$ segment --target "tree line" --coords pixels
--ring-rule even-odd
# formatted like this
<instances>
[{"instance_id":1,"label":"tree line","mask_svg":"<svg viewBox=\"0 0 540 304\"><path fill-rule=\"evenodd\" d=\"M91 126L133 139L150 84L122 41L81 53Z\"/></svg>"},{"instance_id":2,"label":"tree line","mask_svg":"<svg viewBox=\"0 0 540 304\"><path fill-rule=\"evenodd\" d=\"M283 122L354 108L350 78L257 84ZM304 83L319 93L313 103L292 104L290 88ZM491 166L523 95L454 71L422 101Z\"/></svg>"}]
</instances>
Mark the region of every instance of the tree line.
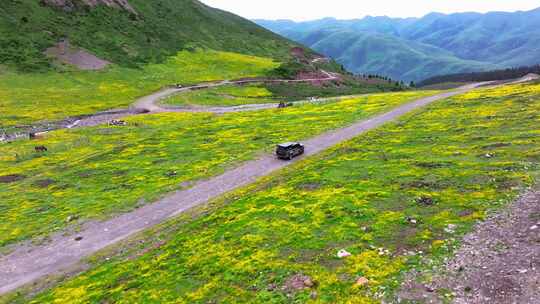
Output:
<instances>
[{"instance_id":1,"label":"tree line","mask_svg":"<svg viewBox=\"0 0 540 304\"><path fill-rule=\"evenodd\" d=\"M398 80L396 81L391 78L386 76L382 76L377 74L360 74L362 75L357 75L365 80L368 79L375 79L388 82L389 84L393 84L396 86L400 87L404 87L406 82ZM414 82L412 80L409 85L409 87L414 87L416 86Z\"/></svg>"},{"instance_id":2,"label":"tree line","mask_svg":"<svg viewBox=\"0 0 540 304\"><path fill-rule=\"evenodd\" d=\"M516 79L524 76L531 73L540 74L540 64L537 65L520 67L497 70L482 72L460 73L455 74L443 75L432 77L422 81L417 85L421 86L425 86L449 82L476 82L500 80Z\"/></svg>"}]
</instances>

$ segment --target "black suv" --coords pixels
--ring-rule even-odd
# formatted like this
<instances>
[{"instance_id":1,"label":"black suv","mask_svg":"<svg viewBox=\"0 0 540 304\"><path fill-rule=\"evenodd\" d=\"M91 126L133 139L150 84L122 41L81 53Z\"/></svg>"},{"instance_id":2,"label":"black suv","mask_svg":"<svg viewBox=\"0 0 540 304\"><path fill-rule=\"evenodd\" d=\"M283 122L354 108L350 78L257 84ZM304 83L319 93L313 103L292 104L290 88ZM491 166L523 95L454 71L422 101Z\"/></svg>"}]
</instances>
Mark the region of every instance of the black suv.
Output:
<instances>
[{"instance_id":1,"label":"black suv","mask_svg":"<svg viewBox=\"0 0 540 304\"><path fill-rule=\"evenodd\" d=\"M305 150L304 145L303 145L299 143L294 143L290 142L292 143L285 143L277 145L276 154L279 159L290 160L293 158L303 154Z\"/></svg>"}]
</instances>

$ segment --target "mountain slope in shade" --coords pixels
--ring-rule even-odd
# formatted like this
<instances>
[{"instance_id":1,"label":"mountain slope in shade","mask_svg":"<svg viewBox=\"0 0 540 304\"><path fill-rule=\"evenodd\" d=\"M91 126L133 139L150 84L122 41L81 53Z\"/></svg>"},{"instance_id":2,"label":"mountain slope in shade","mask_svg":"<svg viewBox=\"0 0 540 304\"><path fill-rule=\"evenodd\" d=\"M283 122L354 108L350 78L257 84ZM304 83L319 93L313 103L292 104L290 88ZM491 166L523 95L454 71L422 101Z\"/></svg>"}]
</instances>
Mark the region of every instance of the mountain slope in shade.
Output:
<instances>
[{"instance_id":1,"label":"mountain slope in shade","mask_svg":"<svg viewBox=\"0 0 540 304\"><path fill-rule=\"evenodd\" d=\"M310 46L318 51L334 58L353 72L364 74L380 74L390 76L394 78L412 80L422 79L436 73L440 74L455 71L463 72L477 70L485 70L495 67L494 65L464 60L457 58L447 51L430 45L408 41L388 35L375 33L361 32L356 32L348 30L327 30L312 33L303 37L301 41L306 41Z\"/></svg>"},{"instance_id":2,"label":"mountain slope in shade","mask_svg":"<svg viewBox=\"0 0 540 304\"><path fill-rule=\"evenodd\" d=\"M400 36L406 39L434 45L450 51L460 58L493 62L501 62L505 65L505 61L517 62L521 64L530 64L530 55L540 55L537 42L540 38L540 8L532 11L514 13L496 12L484 14L470 13L454 14L450 15L436 14L428 15L413 24L400 28ZM520 52L525 58L515 60L511 52Z\"/></svg>"},{"instance_id":3,"label":"mountain slope in shade","mask_svg":"<svg viewBox=\"0 0 540 304\"><path fill-rule=\"evenodd\" d=\"M361 73L380 73L407 80L420 80L434 75L485 70L515 66L536 64L540 62L540 8L532 11L510 13L496 12L485 14L473 13L445 14L433 13L420 18L367 17L354 20L338 20L330 18L298 23L286 20L271 21L257 20L256 22L269 29L333 57L353 71Z\"/></svg>"}]
</instances>

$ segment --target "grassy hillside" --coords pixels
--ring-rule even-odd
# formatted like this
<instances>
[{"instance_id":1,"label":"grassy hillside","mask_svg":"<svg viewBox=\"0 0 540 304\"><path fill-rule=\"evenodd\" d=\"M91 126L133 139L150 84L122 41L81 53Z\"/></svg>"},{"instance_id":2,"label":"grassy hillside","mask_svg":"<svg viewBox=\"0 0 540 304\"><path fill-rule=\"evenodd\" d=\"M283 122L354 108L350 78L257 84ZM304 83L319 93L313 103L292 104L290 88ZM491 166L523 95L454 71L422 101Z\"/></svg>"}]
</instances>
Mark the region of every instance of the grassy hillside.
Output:
<instances>
[{"instance_id":1,"label":"grassy hillside","mask_svg":"<svg viewBox=\"0 0 540 304\"><path fill-rule=\"evenodd\" d=\"M320 68L345 74L341 82L328 85L320 95L318 88L307 85L305 89L297 90L295 86L280 86L279 91L289 98L290 92L305 92L300 96L334 95L402 89L386 85L373 85L356 81L335 63L312 63L314 53L247 20L229 13L208 7L196 0L129 0L130 10L103 5L89 6L82 1L18 0L0 2L0 109L0 132L22 126L48 123L75 116L92 114L99 111L128 106L137 98L151 93L174 83L192 84L203 81L258 77L294 78L299 74L320 73ZM45 55L45 50L57 44L65 38L74 50L84 50L112 63L102 71L82 71ZM294 48L296 57L290 51Z\"/></svg>"},{"instance_id":2,"label":"grassy hillside","mask_svg":"<svg viewBox=\"0 0 540 304\"><path fill-rule=\"evenodd\" d=\"M0 120L0 129L12 129L16 127L57 121L69 117L92 114L99 111L127 107L139 97L145 96L162 88L176 83L189 84L215 80L261 77L294 78L297 73L314 73L323 68L328 71L339 71L342 75L341 80L318 85L304 84L290 84L266 85L276 99L296 100L312 96L335 96L388 91L399 91L404 88L385 82L369 82L353 77L334 63L311 64L304 62L297 62L290 59L289 63L282 64L269 58L256 57L234 53L198 49L194 51L182 51L168 58L165 62L157 64L148 64L139 68L127 68L115 65L103 71L76 71L62 72L50 71L39 73L24 73L7 71L0 75ZM191 98L199 94L211 94L211 92L199 92L182 96L178 98ZM231 105L225 98L221 98L222 105ZM218 99L212 103L220 104ZM198 103L196 99L189 103Z\"/></svg>"},{"instance_id":3,"label":"grassy hillside","mask_svg":"<svg viewBox=\"0 0 540 304\"><path fill-rule=\"evenodd\" d=\"M18 70L27 71L44 70L49 68L50 62L42 52L66 37L74 45L88 50L99 57L125 67L133 67L151 63L161 63L181 50L202 47L251 55L282 59L288 58L288 51L293 43L244 19L229 13L208 7L195 0L128 0L137 14L122 9L99 5L93 8L80 4L75 9L68 11L52 6L47 6L36 0L12 0L0 2L0 64L8 65Z\"/></svg>"},{"instance_id":4,"label":"grassy hillside","mask_svg":"<svg viewBox=\"0 0 540 304\"><path fill-rule=\"evenodd\" d=\"M230 196L201 211L199 216L188 215L146 233L144 237L133 241L131 250L122 249L117 256L106 255L95 260L90 270L36 296L30 303L140 302L157 303L364 303L396 302L391 297L405 270L426 268L454 249L458 239L489 211L503 206L538 177L540 146L536 139L540 130L536 121L540 107L540 86L536 84L477 91L432 105L392 124L359 137ZM339 259L336 255L340 249L349 250L351 257ZM28 301L23 297L8 299L15 303ZM360 285L357 280L362 277L369 281Z\"/></svg>"},{"instance_id":5,"label":"grassy hillside","mask_svg":"<svg viewBox=\"0 0 540 304\"><path fill-rule=\"evenodd\" d=\"M137 98L151 93L165 86L177 83L195 83L204 81L266 76L282 62L291 61L290 50L295 44L238 16L208 7L195 0L161 0L155 1L129 0L132 10L103 5L89 6L80 1L57 1L65 6L53 6L54 1L17 0L0 2L0 109L0 130L17 126L59 120L72 116L91 114L98 111L127 106ZM43 51L64 39L68 39L71 46L83 49L114 64L103 71L78 71L73 66L58 65L56 60L47 57Z\"/></svg>"},{"instance_id":6,"label":"grassy hillside","mask_svg":"<svg viewBox=\"0 0 540 304\"><path fill-rule=\"evenodd\" d=\"M0 75L0 129L46 121L60 120L72 116L88 114L120 107L127 107L137 98L154 92L165 86L177 83L187 84L215 80L232 79L264 76L280 65L269 58L255 57L233 53L197 50L197 51L182 51L159 64L149 64L138 69L115 66L104 71L75 71L60 73L52 71L41 73L22 73L8 72Z\"/></svg>"},{"instance_id":7,"label":"grassy hillside","mask_svg":"<svg viewBox=\"0 0 540 304\"><path fill-rule=\"evenodd\" d=\"M0 247L25 239L49 234L75 224L65 220L70 216L85 220L106 217L119 212L124 212L153 201L161 195L183 187L195 181L215 175L243 160L250 159L262 150L272 149L276 143L312 137L325 131L341 127L435 92L415 91L391 94L377 94L320 104L306 104L281 110L277 109L253 112L233 113L223 115L178 113L137 116L129 119L127 128L104 126L52 132L37 141L17 141L7 145L0 145L0 167L5 168L0 174L0 187L0 242ZM49 149L45 154L35 153L34 148L38 142Z\"/></svg>"}]
</instances>

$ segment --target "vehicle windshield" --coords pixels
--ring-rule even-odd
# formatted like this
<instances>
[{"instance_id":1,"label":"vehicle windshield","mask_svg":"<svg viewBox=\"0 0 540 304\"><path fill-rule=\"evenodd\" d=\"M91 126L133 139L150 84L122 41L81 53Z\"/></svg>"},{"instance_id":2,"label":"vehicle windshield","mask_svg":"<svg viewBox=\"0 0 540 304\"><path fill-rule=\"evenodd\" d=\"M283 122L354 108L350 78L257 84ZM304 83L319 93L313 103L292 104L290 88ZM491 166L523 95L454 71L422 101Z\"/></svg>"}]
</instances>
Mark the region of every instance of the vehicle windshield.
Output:
<instances>
[{"instance_id":1,"label":"vehicle windshield","mask_svg":"<svg viewBox=\"0 0 540 304\"><path fill-rule=\"evenodd\" d=\"M286 143L278 145L278 148L283 149L288 149L293 147L297 145L296 143Z\"/></svg>"}]
</instances>

